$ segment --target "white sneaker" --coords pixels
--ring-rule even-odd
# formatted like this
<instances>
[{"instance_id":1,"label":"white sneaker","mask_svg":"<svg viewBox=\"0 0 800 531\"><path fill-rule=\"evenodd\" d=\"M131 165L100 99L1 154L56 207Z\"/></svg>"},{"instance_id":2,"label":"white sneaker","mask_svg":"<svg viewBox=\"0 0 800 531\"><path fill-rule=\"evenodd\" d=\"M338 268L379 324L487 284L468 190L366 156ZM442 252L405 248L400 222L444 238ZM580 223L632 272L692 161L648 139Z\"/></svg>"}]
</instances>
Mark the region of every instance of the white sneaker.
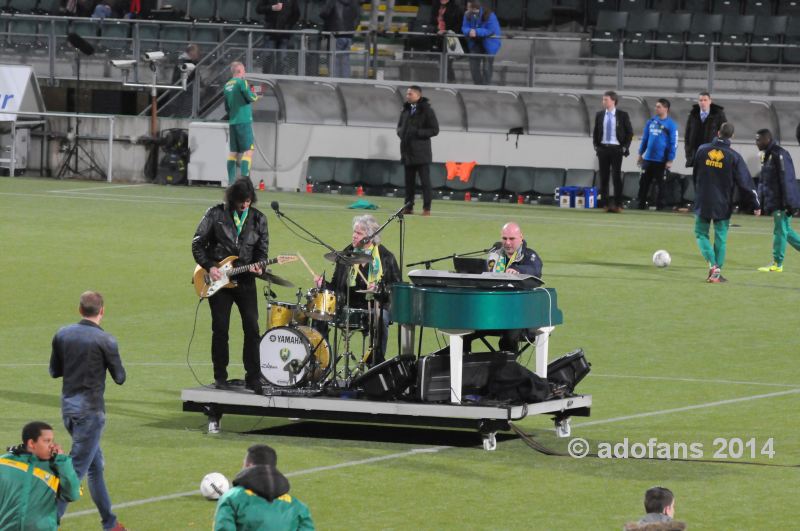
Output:
<instances>
[{"instance_id":1,"label":"white sneaker","mask_svg":"<svg viewBox=\"0 0 800 531\"><path fill-rule=\"evenodd\" d=\"M210 419L208 425L208 431L206 431L210 434L216 434L220 433L221 427L221 425L220 420L214 419Z\"/></svg>"}]
</instances>

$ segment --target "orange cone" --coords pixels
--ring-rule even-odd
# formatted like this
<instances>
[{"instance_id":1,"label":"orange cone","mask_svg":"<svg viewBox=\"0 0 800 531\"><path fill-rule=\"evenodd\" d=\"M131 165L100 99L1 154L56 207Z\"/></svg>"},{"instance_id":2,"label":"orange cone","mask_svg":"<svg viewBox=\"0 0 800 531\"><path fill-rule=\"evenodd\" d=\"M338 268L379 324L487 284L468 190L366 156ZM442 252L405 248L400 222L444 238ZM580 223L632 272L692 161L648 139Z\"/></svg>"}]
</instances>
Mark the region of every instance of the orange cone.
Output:
<instances>
[{"instance_id":1,"label":"orange cone","mask_svg":"<svg viewBox=\"0 0 800 531\"><path fill-rule=\"evenodd\" d=\"M465 194L464 201L468 201L467 202L471 201L471 192L469 191L468 190Z\"/></svg>"},{"instance_id":2,"label":"orange cone","mask_svg":"<svg viewBox=\"0 0 800 531\"><path fill-rule=\"evenodd\" d=\"M357 196L360 197L364 195L364 191L362 186L359 185L357 188L356 193Z\"/></svg>"}]
</instances>

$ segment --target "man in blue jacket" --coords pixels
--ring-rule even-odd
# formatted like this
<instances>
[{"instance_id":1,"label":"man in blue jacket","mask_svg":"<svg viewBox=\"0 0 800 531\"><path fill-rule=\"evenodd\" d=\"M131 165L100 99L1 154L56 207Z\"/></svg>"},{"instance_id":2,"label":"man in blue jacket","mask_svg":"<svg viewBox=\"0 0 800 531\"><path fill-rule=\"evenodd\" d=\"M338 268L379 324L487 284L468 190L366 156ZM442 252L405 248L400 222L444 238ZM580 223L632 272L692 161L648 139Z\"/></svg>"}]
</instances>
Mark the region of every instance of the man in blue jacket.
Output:
<instances>
[{"instance_id":1,"label":"man in blue jacket","mask_svg":"<svg viewBox=\"0 0 800 531\"><path fill-rule=\"evenodd\" d=\"M742 157L730 147L734 129L733 124L723 122L715 139L710 143L701 145L696 152L693 164L693 176L695 188L695 236L702 255L707 261L709 268L707 282L718 283L727 281L720 272L725 260L727 232L733 208L733 195L736 184L742 189L745 197L749 197L757 214L760 207L757 193L752 178ZM709 238L710 223L714 224L714 243L712 248Z\"/></svg>"},{"instance_id":2,"label":"man in blue jacket","mask_svg":"<svg viewBox=\"0 0 800 531\"><path fill-rule=\"evenodd\" d=\"M470 0L467 5L462 25L462 33L467 38L468 50L470 54L476 54L480 57L470 57L471 74L475 85L490 85L492 80L494 56L498 53L502 43L499 38L501 31L498 19L489 7L483 6L481 0Z\"/></svg>"},{"instance_id":3,"label":"man in blue jacket","mask_svg":"<svg viewBox=\"0 0 800 531\"><path fill-rule=\"evenodd\" d=\"M800 214L800 192L797 185L795 172L792 159L788 152L776 143L768 129L762 129L757 132L756 144L761 152L761 175L759 189L763 204L764 213L772 215L774 220L773 241L773 264L758 268L762 272L782 272L787 241L796 250L800 251L800 236L792 229L790 224L792 215Z\"/></svg>"},{"instance_id":4,"label":"man in blue jacket","mask_svg":"<svg viewBox=\"0 0 800 531\"><path fill-rule=\"evenodd\" d=\"M656 189L656 209L664 208L661 185L666 178L666 173L671 167L677 152L678 136L678 125L669 117L670 101L664 98L659 98L655 106L655 115L645 125L642 137L640 142L638 163L642 169L638 198L638 208L643 210L648 208L647 199L651 182L654 182Z\"/></svg>"}]
</instances>

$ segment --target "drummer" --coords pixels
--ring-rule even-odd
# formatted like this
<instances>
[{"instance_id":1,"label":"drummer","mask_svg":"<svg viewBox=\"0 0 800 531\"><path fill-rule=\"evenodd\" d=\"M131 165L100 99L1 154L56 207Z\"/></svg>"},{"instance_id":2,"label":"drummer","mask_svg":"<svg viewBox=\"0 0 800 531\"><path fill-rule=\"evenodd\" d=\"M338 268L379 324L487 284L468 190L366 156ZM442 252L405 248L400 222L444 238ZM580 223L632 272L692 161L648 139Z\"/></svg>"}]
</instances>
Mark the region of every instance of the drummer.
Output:
<instances>
[{"instance_id":1,"label":"drummer","mask_svg":"<svg viewBox=\"0 0 800 531\"><path fill-rule=\"evenodd\" d=\"M349 308L368 309L368 300L376 301L380 309L380 318L375 331L373 355L370 360L371 367L384 361L389 329L389 299L387 287L400 281L400 271L394 255L384 246L380 244L381 240L380 234L375 234L380 227L374 216L366 214L354 217L352 225L352 242L343 250L342 254L362 254L370 256L371 260L365 263L351 266L337 262L333 277L324 287L335 291L339 308L343 308L347 303L349 290ZM322 277L316 277L317 286L322 287Z\"/></svg>"}]
</instances>

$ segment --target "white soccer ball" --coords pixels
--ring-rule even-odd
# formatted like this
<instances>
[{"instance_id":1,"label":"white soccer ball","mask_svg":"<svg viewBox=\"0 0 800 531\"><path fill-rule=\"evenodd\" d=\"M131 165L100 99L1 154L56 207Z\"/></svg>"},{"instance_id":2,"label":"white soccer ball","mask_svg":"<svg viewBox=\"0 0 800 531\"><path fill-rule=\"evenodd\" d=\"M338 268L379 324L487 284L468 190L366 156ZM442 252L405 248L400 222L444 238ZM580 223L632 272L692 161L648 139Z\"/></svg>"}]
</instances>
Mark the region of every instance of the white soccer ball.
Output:
<instances>
[{"instance_id":1,"label":"white soccer ball","mask_svg":"<svg viewBox=\"0 0 800 531\"><path fill-rule=\"evenodd\" d=\"M659 250L654 253L652 259L653 263L656 267L663 268L669 266L671 262L671 257L669 253L665 250Z\"/></svg>"},{"instance_id":2,"label":"white soccer ball","mask_svg":"<svg viewBox=\"0 0 800 531\"><path fill-rule=\"evenodd\" d=\"M217 472L213 472L205 475L200 484L200 492L207 500L217 500L230 488L230 484L227 478L222 474Z\"/></svg>"}]
</instances>

